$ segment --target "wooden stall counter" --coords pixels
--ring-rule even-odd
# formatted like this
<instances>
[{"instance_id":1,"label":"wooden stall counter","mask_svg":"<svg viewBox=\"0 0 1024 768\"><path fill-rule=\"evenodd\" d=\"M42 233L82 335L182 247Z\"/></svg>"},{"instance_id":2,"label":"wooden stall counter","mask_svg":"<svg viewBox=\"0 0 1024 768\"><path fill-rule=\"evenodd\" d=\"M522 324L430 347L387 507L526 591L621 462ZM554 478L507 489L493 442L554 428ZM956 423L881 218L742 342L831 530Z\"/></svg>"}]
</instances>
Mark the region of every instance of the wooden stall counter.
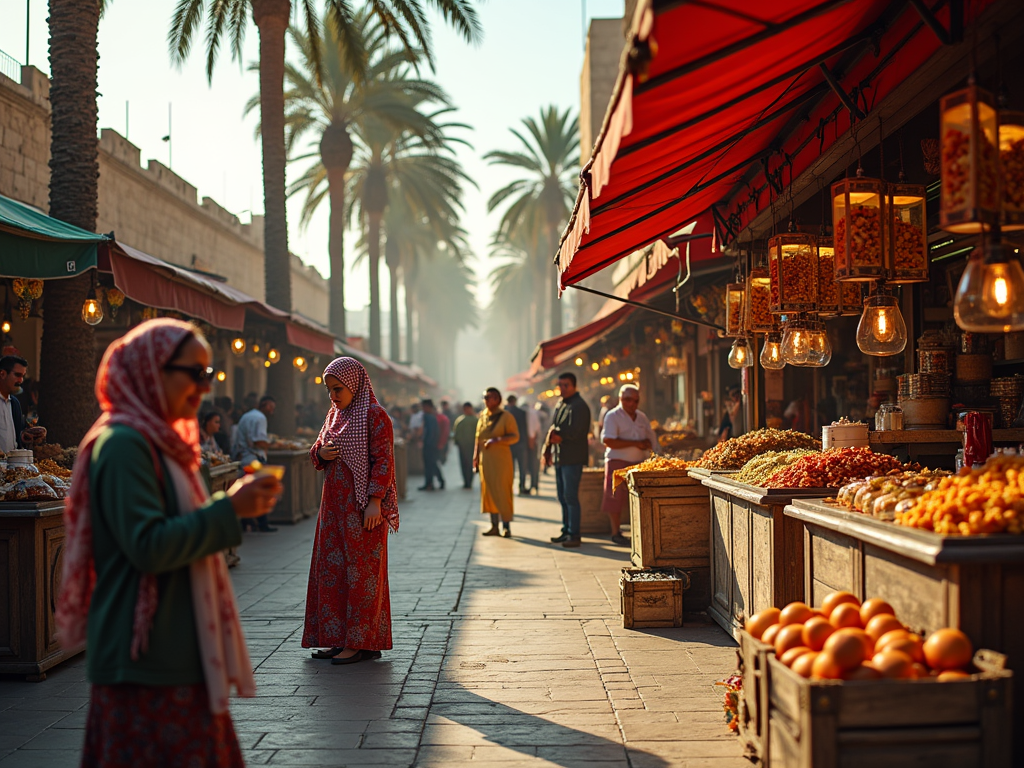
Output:
<instances>
[{"instance_id":1,"label":"wooden stall counter","mask_svg":"<svg viewBox=\"0 0 1024 768\"><path fill-rule=\"evenodd\" d=\"M226 492L239 476L240 462L230 462L210 467L209 470L211 494L218 492Z\"/></svg>"},{"instance_id":2,"label":"wooden stall counter","mask_svg":"<svg viewBox=\"0 0 1024 768\"><path fill-rule=\"evenodd\" d=\"M712 594L708 612L715 621L738 640L743 621L752 614L770 607L782 607L791 601L804 601L803 563L804 559L802 523L783 514L785 507L797 497L825 496L829 489L766 489L740 483L720 473L702 479L710 494L710 565Z\"/></svg>"},{"instance_id":3,"label":"wooden stall counter","mask_svg":"<svg viewBox=\"0 0 1024 768\"><path fill-rule=\"evenodd\" d=\"M307 517L315 516L318 512L319 506L316 471L313 467L309 455L309 450L269 450L267 464L272 465L281 465L285 467L285 473L283 481L284 491L269 519L274 523L293 524Z\"/></svg>"},{"instance_id":4,"label":"wooden stall counter","mask_svg":"<svg viewBox=\"0 0 1024 768\"><path fill-rule=\"evenodd\" d=\"M0 674L24 675L31 682L45 679L47 670L84 650L84 644L79 648L65 649L57 643L54 609L61 582L65 536L63 517L64 501L41 502L0 502L0 575L5 576L0 591Z\"/></svg>"},{"instance_id":5,"label":"wooden stall counter","mask_svg":"<svg viewBox=\"0 0 1024 768\"><path fill-rule=\"evenodd\" d=\"M604 480L604 468L592 467L584 467L579 490L579 499L581 510L581 533L588 535L610 535L610 522L608 516L602 511Z\"/></svg>"}]
</instances>

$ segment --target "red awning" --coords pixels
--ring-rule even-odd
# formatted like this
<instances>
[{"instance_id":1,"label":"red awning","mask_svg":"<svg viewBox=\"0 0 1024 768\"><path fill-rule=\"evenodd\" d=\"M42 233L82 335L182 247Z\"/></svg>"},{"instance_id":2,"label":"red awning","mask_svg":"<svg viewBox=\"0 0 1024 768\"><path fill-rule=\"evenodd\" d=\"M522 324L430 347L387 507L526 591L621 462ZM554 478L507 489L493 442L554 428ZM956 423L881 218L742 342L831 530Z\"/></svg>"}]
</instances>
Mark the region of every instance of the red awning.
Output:
<instances>
[{"instance_id":1,"label":"red awning","mask_svg":"<svg viewBox=\"0 0 1024 768\"><path fill-rule=\"evenodd\" d=\"M635 308L612 299L608 299L593 320L569 332L540 343L533 357L530 371L531 375L563 364L623 324Z\"/></svg>"},{"instance_id":2,"label":"red awning","mask_svg":"<svg viewBox=\"0 0 1024 768\"><path fill-rule=\"evenodd\" d=\"M575 283L679 228L680 224L712 211L724 238L768 204L766 171L784 185L804 171L849 128L849 113L827 81L830 77L867 112L935 53L942 44L911 4L876 0L723 0L711 2L660 2L640 0L612 101L592 156L581 175L581 189L558 253L561 287ZM969 24L995 0L964 0L964 23ZM949 3L928 2L939 22L949 29Z\"/></svg>"}]
</instances>

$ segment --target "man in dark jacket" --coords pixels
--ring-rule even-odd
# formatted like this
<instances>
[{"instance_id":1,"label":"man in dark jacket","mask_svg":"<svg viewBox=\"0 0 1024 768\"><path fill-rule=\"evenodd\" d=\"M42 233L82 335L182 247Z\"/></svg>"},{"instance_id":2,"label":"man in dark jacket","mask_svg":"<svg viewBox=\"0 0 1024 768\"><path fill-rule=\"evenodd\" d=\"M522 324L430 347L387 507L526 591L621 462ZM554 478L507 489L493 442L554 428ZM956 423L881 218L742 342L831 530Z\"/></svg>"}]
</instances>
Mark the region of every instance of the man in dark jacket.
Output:
<instances>
[{"instance_id":1,"label":"man in dark jacket","mask_svg":"<svg viewBox=\"0 0 1024 768\"><path fill-rule=\"evenodd\" d=\"M432 401L428 399L421 403L423 418L422 441L422 452L424 468L425 483L418 490L431 491L435 490L434 477L438 477L440 490L445 488L445 482L438 463L440 430L436 409Z\"/></svg>"},{"instance_id":2,"label":"man in dark jacket","mask_svg":"<svg viewBox=\"0 0 1024 768\"><path fill-rule=\"evenodd\" d=\"M519 495L524 496L530 495L526 483L526 479L529 472L527 458L527 419L524 410L517 405L517 396L510 393L507 397L505 410L513 416L519 430L520 440L511 447L514 465L518 468L519 480Z\"/></svg>"},{"instance_id":3,"label":"man in dark jacket","mask_svg":"<svg viewBox=\"0 0 1024 768\"><path fill-rule=\"evenodd\" d=\"M583 469L589 462L588 439L592 428L590 408L576 390L576 375L570 372L559 375L558 382L561 399L555 411L552 425L548 432L544 454L546 466L554 463L555 469L557 494L562 510L562 527L560 535L551 538L552 543L560 543L567 548L579 547L581 543L579 489Z\"/></svg>"},{"instance_id":4,"label":"man in dark jacket","mask_svg":"<svg viewBox=\"0 0 1024 768\"><path fill-rule=\"evenodd\" d=\"M6 453L23 446L22 432L26 429L21 405L15 395L20 389L27 371L27 360L15 355L0 356L0 410L0 451Z\"/></svg>"}]
</instances>

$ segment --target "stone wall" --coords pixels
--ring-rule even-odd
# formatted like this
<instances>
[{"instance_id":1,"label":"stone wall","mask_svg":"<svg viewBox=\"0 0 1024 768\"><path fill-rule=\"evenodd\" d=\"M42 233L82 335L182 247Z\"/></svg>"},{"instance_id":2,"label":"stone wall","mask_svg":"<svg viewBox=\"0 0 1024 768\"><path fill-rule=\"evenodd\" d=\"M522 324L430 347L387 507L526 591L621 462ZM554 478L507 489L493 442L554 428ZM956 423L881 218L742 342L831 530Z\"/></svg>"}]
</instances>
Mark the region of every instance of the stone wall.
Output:
<instances>
[{"instance_id":1,"label":"stone wall","mask_svg":"<svg viewBox=\"0 0 1024 768\"><path fill-rule=\"evenodd\" d=\"M614 89L624 44L621 19L592 19L588 30L584 60L581 76L580 135L581 164L585 164L589 159L600 130Z\"/></svg>"},{"instance_id":2,"label":"stone wall","mask_svg":"<svg viewBox=\"0 0 1024 768\"><path fill-rule=\"evenodd\" d=\"M229 284L257 298L264 298L263 217L254 216L251 224L242 224L237 217L206 196L199 202L196 188L159 162L150 159L146 168L142 168L140 149L112 129L102 129L99 145L99 210L97 232L114 232L119 241L169 262L223 276ZM46 77L32 66L22 68L22 85L0 75L0 194L30 204L44 211L48 210L49 156L49 83ZM329 317L327 282L316 270L292 256L292 303L298 312L326 326Z\"/></svg>"}]
</instances>

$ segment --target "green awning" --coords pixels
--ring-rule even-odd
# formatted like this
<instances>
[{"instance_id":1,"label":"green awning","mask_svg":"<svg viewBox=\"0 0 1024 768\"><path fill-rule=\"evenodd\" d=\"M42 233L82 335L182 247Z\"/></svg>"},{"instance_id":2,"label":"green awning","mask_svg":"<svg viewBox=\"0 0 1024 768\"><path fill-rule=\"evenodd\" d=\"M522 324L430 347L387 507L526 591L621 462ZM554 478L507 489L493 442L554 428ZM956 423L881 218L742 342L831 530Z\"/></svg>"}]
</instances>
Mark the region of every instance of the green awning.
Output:
<instances>
[{"instance_id":1,"label":"green awning","mask_svg":"<svg viewBox=\"0 0 1024 768\"><path fill-rule=\"evenodd\" d=\"M41 213L29 206L0 195L0 276L43 279L73 277L97 265L97 245L110 239L106 236L87 231Z\"/></svg>"}]
</instances>

